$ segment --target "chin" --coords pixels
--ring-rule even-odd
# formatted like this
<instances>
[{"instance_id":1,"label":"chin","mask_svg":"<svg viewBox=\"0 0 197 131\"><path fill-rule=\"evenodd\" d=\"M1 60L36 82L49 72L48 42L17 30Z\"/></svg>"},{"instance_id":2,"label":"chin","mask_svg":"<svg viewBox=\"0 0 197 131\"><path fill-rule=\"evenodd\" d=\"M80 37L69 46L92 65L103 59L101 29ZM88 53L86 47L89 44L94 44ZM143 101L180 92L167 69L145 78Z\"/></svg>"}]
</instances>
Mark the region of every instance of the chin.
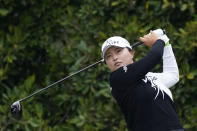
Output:
<instances>
[{"instance_id":1,"label":"chin","mask_svg":"<svg viewBox=\"0 0 197 131\"><path fill-rule=\"evenodd\" d=\"M115 67L115 70L114 71L124 66L122 65Z\"/></svg>"}]
</instances>

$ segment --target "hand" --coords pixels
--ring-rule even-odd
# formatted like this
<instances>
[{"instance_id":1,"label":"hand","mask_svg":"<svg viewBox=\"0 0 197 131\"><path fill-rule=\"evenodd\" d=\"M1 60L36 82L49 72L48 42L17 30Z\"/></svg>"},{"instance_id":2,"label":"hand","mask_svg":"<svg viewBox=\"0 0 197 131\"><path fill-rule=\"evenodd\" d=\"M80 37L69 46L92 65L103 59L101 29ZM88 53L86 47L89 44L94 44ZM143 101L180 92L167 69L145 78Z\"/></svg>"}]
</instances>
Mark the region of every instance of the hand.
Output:
<instances>
[{"instance_id":1,"label":"hand","mask_svg":"<svg viewBox=\"0 0 197 131\"><path fill-rule=\"evenodd\" d=\"M152 46L156 41L157 40L159 39L159 36L151 30L149 34L145 35L142 37L140 37L140 42L141 40L144 44L145 45L150 46L148 47L152 47Z\"/></svg>"}]
</instances>

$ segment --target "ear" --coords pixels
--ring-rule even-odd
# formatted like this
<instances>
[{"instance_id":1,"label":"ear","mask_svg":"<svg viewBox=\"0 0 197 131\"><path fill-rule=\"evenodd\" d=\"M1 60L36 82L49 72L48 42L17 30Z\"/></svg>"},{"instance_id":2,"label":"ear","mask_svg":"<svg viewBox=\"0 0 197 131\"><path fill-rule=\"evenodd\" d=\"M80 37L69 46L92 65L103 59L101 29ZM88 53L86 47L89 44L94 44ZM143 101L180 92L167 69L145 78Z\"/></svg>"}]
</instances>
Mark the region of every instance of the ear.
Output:
<instances>
[{"instance_id":1,"label":"ear","mask_svg":"<svg viewBox=\"0 0 197 131\"><path fill-rule=\"evenodd\" d=\"M129 51L132 56L133 59L134 55L134 50L130 50L132 51Z\"/></svg>"}]
</instances>

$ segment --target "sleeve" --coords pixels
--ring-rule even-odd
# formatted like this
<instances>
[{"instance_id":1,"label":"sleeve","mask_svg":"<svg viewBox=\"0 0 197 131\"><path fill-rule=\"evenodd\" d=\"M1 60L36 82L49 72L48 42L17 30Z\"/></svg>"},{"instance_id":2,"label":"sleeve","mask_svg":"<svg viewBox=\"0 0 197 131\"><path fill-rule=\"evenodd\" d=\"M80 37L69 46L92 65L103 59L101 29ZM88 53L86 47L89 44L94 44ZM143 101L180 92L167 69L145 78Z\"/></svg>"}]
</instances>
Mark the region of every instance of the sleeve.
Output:
<instances>
[{"instance_id":1,"label":"sleeve","mask_svg":"<svg viewBox=\"0 0 197 131\"><path fill-rule=\"evenodd\" d=\"M115 71L111 73L110 78L110 83L111 87L115 87L121 86L125 84L128 85L133 84L137 81L141 79L153 68L154 68L157 63L159 63L163 55L163 51L165 43L163 42L165 41L158 39L153 45L151 49L147 55L138 61L128 65L124 67L122 67ZM125 69L126 67L126 71Z\"/></svg>"},{"instance_id":2,"label":"sleeve","mask_svg":"<svg viewBox=\"0 0 197 131\"><path fill-rule=\"evenodd\" d=\"M164 50L163 59L163 72L161 73L153 73L165 87L169 88L176 84L179 80L179 72L178 67L175 56L174 55L171 44L167 45L169 46L165 46Z\"/></svg>"}]
</instances>

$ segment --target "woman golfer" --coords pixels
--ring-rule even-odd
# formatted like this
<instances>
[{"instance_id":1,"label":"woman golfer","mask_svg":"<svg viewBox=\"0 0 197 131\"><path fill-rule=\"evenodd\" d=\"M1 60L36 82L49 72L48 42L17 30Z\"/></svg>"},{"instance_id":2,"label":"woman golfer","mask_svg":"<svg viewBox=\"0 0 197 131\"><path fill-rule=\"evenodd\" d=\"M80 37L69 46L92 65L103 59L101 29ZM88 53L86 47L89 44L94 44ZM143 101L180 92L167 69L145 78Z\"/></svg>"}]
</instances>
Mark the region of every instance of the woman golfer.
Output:
<instances>
[{"instance_id":1,"label":"woman golfer","mask_svg":"<svg viewBox=\"0 0 197 131\"><path fill-rule=\"evenodd\" d=\"M104 43L102 47L102 56L105 61L107 66L112 72L110 75L110 83L112 96L114 97L120 107L121 111L124 115L129 131L184 131L180 123L179 119L175 110L173 98L171 92L169 88L176 84L179 80L179 73L178 68L174 54L171 45L168 38L165 34L161 35L157 34L150 30L150 34L140 37L140 39L145 45L151 47L151 48L147 55L135 63L133 60L134 52L128 41L122 37L116 36L108 38ZM150 72L160 61L163 57L163 73L156 73Z\"/></svg>"}]
</instances>

